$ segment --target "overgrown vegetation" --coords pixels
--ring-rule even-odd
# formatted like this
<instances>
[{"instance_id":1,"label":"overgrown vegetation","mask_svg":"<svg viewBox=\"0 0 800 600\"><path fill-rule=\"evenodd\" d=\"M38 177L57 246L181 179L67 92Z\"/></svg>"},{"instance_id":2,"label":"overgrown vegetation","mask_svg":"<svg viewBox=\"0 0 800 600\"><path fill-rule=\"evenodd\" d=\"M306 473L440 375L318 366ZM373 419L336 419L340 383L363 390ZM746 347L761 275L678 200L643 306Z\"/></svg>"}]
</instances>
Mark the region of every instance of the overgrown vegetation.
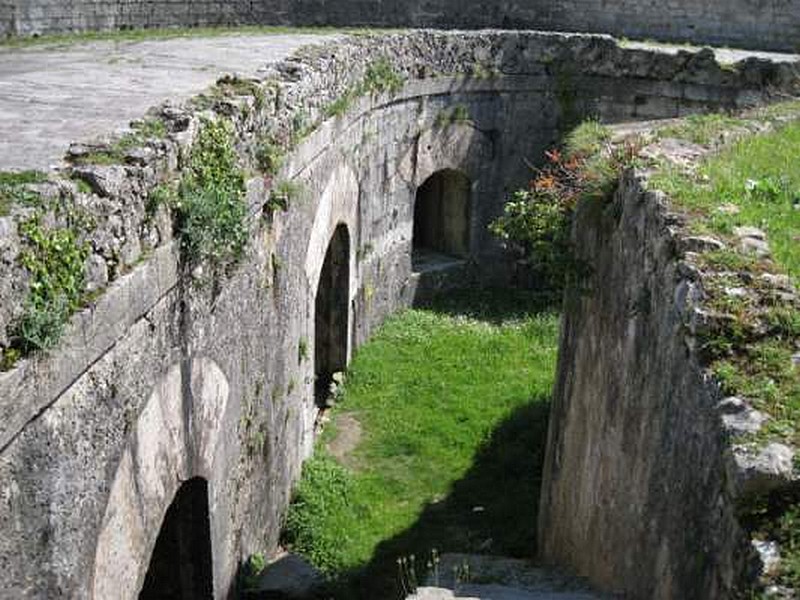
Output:
<instances>
[{"instance_id":1,"label":"overgrown vegetation","mask_svg":"<svg viewBox=\"0 0 800 600\"><path fill-rule=\"evenodd\" d=\"M140 121L136 121L131 124L131 131L124 134L118 139L103 147L88 153L70 157L70 161L76 165L111 165L124 163L128 154L132 149L143 146L149 140L163 138L166 134L166 126L162 120L154 118L150 118Z\"/></svg>"},{"instance_id":2,"label":"overgrown vegetation","mask_svg":"<svg viewBox=\"0 0 800 600\"><path fill-rule=\"evenodd\" d=\"M24 312L12 329L13 348L6 351L5 362L37 351L46 350L54 346L60 339L69 316L80 306L84 291L85 263L88 253L88 244L79 241L79 234L71 228L47 229L42 226L40 217L34 216L20 224L19 229L27 247L20 256L20 262L30 274L30 290L26 299Z\"/></svg>"},{"instance_id":3,"label":"overgrown vegetation","mask_svg":"<svg viewBox=\"0 0 800 600\"><path fill-rule=\"evenodd\" d=\"M241 258L246 244L248 232L244 179L233 144L233 127L227 120L213 121L205 121L193 146L181 180L174 194L170 193L170 188L160 188L161 201L170 202L175 212L176 230L180 239L183 259L189 265L196 265L206 261L216 267L229 267Z\"/></svg>"},{"instance_id":4,"label":"overgrown vegetation","mask_svg":"<svg viewBox=\"0 0 800 600\"><path fill-rule=\"evenodd\" d=\"M490 230L502 240L507 248L527 263L539 281L555 292L559 292L570 278L580 277L584 267L576 261L571 250L569 230L572 212L579 200L601 200L611 194L622 170L635 162L636 147L631 145L613 146L609 144L610 131L595 121L588 121L573 130L566 138L563 149L554 149L546 153L547 161L543 167L536 169L527 190L518 190L505 206L503 214L490 224Z\"/></svg>"},{"instance_id":5,"label":"overgrown vegetation","mask_svg":"<svg viewBox=\"0 0 800 600\"><path fill-rule=\"evenodd\" d=\"M760 435L760 439L782 438L800 447L800 370L793 365L792 356L798 353L798 324L800 320L800 304L787 298L786 293L763 276L768 273L786 273L796 285L800 279L800 187L800 121L793 121L765 134L738 139L703 162L692 172L666 166L653 178L653 185L665 191L681 206L692 213L695 226L722 239L730 248L701 258L710 270L721 273L709 279L707 303L720 318L719 325L703 340L712 368L729 394L742 395L773 418ZM758 227L768 236L772 259L760 259L741 249L735 232L738 227ZM753 294L731 293L738 289L751 289Z\"/></svg>"},{"instance_id":6,"label":"overgrown vegetation","mask_svg":"<svg viewBox=\"0 0 800 600\"><path fill-rule=\"evenodd\" d=\"M327 118L344 115L355 100L366 95L376 95L380 93L397 93L405 83L404 77L396 71L387 58L378 58L368 66L361 82L350 88L325 108L323 112Z\"/></svg>"},{"instance_id":7,"label":"overgrown vegetation","mask_svg":"<svg viewBox=\"0 0 800 600\"><path fill-rule=\"evenodd\" d=\"M308 462L287 519L285 541L338 581L337 598L390 598L395 590L398 556L429 556L433 547L443 551L486 551L526 557L534 546L537 500L547 423L547 406L554 375L557 340L557 316L539 310L537 297L505 290L501 292L477 292L437 302L431 309L406 311L390 319L355 357L330 428L325 433L314 458ZM359 420L364 432L360 446L338 462L325 449L345 416Z\"/></svg>"},{"instance_id":8,"label":"overgrown vegetation","mask_svg":"<svg viewBox=\"0 0 800 600\"><path fill-rule=\"evenodd\" d=\"M794 288L800 281L800 148L800 107L794 102L756 111L753 116L739 118L717 115L696 116L683 126L671 127L657 133L684 139L719 149L691 170L663 163L651 180L654 187L664 190L690 217L690 228L699 233L716 236L727 248L699 255L697 262L704 271L705 307L713 317L712 325L702 332L700 343L706 361L722 385L724 393L744 398L771 418L757 434L742 437L736 441L757 448L769 441L783 441L800 448L800 366L795 365L800 348L800 305ZM755 500L742 517L754 536L779 542L781 559L777 572L771 574L773 581L798 589L800 585L800 539L798 526L800 515L800 498L785 491ZM743 227L758 228L767 235L771 257L756 255L743 246L736 231ZM767 121L773 130L757 135L743 136L741 132L762 128Z\"/></svg>"},{"instance_id":9,"label":"overgrown vegetation","mask_svg":"<svg viewBox=\"0 0 800 600\"><path fill-rule=\"evenodd\" d=\"M35 205L39 202L40 196L34 191L30 190L27 185L41 183L46 181L46 175L38 171L23 171L21 172L0 172L0 217L8 215L14 205Z\"/></svg>"}]
</instances>

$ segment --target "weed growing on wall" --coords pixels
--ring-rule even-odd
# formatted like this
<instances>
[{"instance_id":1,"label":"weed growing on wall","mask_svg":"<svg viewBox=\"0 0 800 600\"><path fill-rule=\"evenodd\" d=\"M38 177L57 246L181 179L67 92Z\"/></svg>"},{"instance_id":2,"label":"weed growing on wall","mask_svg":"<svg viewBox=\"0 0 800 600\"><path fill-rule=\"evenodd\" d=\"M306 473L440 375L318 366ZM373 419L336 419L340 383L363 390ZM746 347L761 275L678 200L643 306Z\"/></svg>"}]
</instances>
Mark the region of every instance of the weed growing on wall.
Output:
<instances>
[{"instance_id":1,"label":"weed growing on wall","mask_svg":"<svg viewBox=\"0 0 800 600\"><path fill-rule=\"evenodd\" d=\"M40 197L37 193L25 187L30 184L43 183L46 179L46 174L36 171L26 171L22 172L0 172L0 217L8 215L13 205L23 205L30 206L38 204Z\"/></svg>"},{"instance_id":2,"label":"weed growing on wall","mask_svg":"<svg viewBox=\"0 0 800 600\"><path fill-rule=\"evenodd\" d=\"M109 165L125 163L127 154L133 149L142 146L149 140L163 138L166 134L166 126L160 119L151 118L141 121L137 121L131 124L131 131L127 133L104 148L78 156L70 157L70 161L76 165Z\"/></svg>"},{"instance_id":3,"label":"weed growing on wall","mask_svg":"<svg viewBox=\"0 0 800 600\"><path fill-rule=\"evenodd\" d=\"M323 114L328 118L343 115L357 98L367 95L376 95L383 92L394 94L400 90L405 82L405 78L397 72L387 58L380 58L371 63L367 68L364 77L361 82L346 91L323 110Z\"/></svg>"},{"instance_id":4,"label":"weed growing on wall","mask_svg":"<svg viewBox=\"0 0 800 600\"><path fill-rule=\"evenodd\" d=\"M87 244L80 242L76 232L68 228L50 230L43 228L40 217L36 216L20 224L20 233L27 247L19 259L30 275L30 291L26 300L25 311L12 330L14 345L23 355L53 347L61 337L67 319L80 305L84 289L85 265L89 249Z\"/></svg>"},{"instance_id":5,"label":"weed growing on wall","mask_svg":"<svg viewBox=\"0 0 800 600\"><path fill-rule=\"evenodd\" d=\"M183 258L188 265L195 265L207 261L217 267L229 267L240 259L244 251L248 233L244 178L233 144L233 127L227 120L205 121L193 146L175 199L176 229L180 239Z\"/></svg>"},{"instance_id":6,"label":"weed growing on wall","mask_svg":"<svg viewBox=\"0 0 800 600\"><path fill-rule=\"evenodd\" d=\"M284 211L288 210L293 200L298 199L301 195L303 191L303 187L298 183L286 180L275 183L271 191L269 198L265 204L264 209L265 213L269 216L278 211Z\"/></svg>"},{"instance_id":7,"label":"weed growing on wall","mask_svg":"<svg viewBox=\"0 0 800 600\"><path fill-rule=\"evenodd\" d=\"M572 131L566 138L563 150L555 149L546 153L547 164L535 171L528 188L517 191L505 205L503 214L490 224L489 229L504 242L506 248L528 264L536 278L554 292L558 292L570 278L580 276L583 267L575 259L571 250L570 235L571 214L579 200L604 199L611 194L621 171L631 164L634 151L627 148L618 149L609 146L610 131L595 121L588 121Z\"/></svg>"},{"instance_id":8,"label":"weed growing on wall","mask_svg":"<svg viewBox=\"0 0 800 600\"><path fill-rule=\"evenodd\" d=\"M272 135L267 135L260 138L255 151L255 158L259 167L264 174L271 176L277 175L283 163L285 153L281 146Z\"/></svg>"}]
</instances>

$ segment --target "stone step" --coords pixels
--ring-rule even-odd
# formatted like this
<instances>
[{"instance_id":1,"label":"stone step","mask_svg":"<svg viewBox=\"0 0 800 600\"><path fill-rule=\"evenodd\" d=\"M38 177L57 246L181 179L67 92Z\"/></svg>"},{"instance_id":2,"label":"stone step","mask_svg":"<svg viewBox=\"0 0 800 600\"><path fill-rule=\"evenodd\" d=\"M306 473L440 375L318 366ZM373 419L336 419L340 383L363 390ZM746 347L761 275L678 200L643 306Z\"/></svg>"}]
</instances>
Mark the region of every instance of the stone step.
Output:
<instances>
[{"instance_id":1,"label":"stone step","mask_svg":"<svg viewBox=\"0 0 800 600\"><path fill-rule=\"evenodd\" d=\"M611 597L594 592L583 580L550 568L545 568L524 560L484 555L444 554L440 559L437 569L427 578L425 587L421 587L406 600L448 600L456 598L460 600L605 600Z\"/></svg>"}]
</instances>

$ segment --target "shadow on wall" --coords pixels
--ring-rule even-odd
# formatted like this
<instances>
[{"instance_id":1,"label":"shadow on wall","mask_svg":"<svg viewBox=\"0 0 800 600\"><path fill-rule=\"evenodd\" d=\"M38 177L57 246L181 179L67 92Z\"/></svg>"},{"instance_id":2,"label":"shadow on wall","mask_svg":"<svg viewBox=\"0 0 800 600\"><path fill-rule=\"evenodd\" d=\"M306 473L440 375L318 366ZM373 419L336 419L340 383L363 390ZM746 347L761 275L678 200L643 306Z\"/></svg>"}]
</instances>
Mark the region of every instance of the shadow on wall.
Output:
<instances>
[{"instance_id":1,"label":"shadow on wall","mask_svg":"<svg viewBox=\"0 0 800 600\"><path fill-rule=\"evenodd\" d=\"M535 554L537 513L549 414L549 397L535 397L496 428L476 456L473 465L462 480L457 482L444 500L428 505L414 526L379 546L369 564L358 572L345 575L349 583L332 592L336 600L395 600L403 597L399 581L397 559L414 555L417 563L416 572L421 580L426 572L425 564L433 549L441 552L489 553L529 559Z\"/></svg>"},{"instance_id":2,"label":"shadow on wall","mask_svg":"<svg viewBox=\"0 0 800 600\"><path fill-rule=\"evenodd\" d=\"M139 600L211 600L213 596L213 577L209 511L208 484L204 478L194 478L182 484L164 518L150 562L143 587L139 595Z\"/></svg>"},{"instance_id":3,"label":"shadow on wall","mask_svg":"<svg viewBox=\"0 0 800 600\"><path fill-rule=\"evenodd\" d=\"M348 344L350 261L350 236L346 225L339 223L329 244L321 272L315 302L315 399L318 406L324 407L328 399L335 373L344 372L347 366Z\"/></svg>"}]
</instances>

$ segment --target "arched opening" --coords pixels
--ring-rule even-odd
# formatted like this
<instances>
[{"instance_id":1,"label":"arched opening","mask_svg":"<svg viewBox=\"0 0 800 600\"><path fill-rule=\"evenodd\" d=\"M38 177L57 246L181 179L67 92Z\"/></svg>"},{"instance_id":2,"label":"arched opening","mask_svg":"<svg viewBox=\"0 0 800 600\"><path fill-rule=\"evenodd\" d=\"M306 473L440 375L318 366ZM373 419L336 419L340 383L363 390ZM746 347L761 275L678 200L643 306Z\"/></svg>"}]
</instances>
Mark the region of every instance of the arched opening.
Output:
<instances>
[{"instance_id":1,"label":"arched opening","mask_svg":"<svg viewBox=\"0 0 800 600\"><path fill-rule=\"evenodd\" d=\"M213 581L208 494L208 485L205 479L195 478L184 483L178 491L164 518L150 562L143 586L139 596L140 600L204 600L213 598Z\"/></svg>"},{"instance_id":2,"label":"arched opening","mask_svg":"<svg viewBox=\"0 0 800 600\"><path fill-rule=\"evenodd\" d=\"M465 257L469 252L470 204L471 182L467 176L459 171L447 169L434 173L418 189L415 202L412 259L415 271L432 262L440 262L443 257Z\"/></svg>"},{"instance_id":3,"label":"arched opening","mask_svg":"<svg viewBox=\"0 0 800 600\"><path fill-rule=\"evenodd\" d=\"M315 305L315 397L318 406L324 407L329 396L330 387L335 373L344 371L347 365L348 331L350 237L346 225L340 224L336 229L329 244L318 283Z\"/></svg>"}]
</instances>

